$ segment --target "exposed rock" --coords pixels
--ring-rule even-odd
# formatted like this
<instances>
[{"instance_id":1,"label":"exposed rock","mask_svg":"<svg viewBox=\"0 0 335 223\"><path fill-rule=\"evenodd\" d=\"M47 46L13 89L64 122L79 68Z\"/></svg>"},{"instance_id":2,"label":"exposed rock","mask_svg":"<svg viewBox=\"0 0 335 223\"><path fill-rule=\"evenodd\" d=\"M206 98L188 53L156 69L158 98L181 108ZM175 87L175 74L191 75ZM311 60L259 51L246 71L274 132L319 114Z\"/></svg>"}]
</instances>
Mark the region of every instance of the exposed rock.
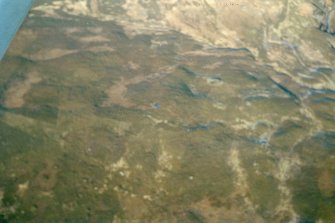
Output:
<instances>
[{"instance_id":1,"label":"exposed rock","mask_svg":"<svg viewBox=\"0 0 335 223\"><path fill-rule=\"evenodd\" d=\"M329 33L334 33L335 19L334 2L329 0L310 3L303 0L291 1L278 1L274 2L255 0L251 2L243 1L236 1L226 2L211 0L185 0L177 1L173 0L153 1L128 0L124 2L115 3L87 0L74 1L67 0L65 1L54 1L50 4L42 5L35 8L33 12L41 12L48 16L60 17L59 11L73 15L84 15L104 21L116 21L127 31L128 36L134 36L142 34L152 34L167 33L171 31L179 31L208 46L230 48L246 48L261 62L267 62L278 70L285 73L299 84L305 85L305 79L295 75L295 67L299 66L306 76L314 77L309 71L309 67L332 67L335 60L334 53L329 52L330 48L325 36L319 33L316 22L320 24L320 29ZM313 79L317 88L324 87L334 89L333 85L326 81ZM118 7L126 11L123 15L111 9ZM101 10L107 7L111 10Z\"/></svg>"}]
</instances>

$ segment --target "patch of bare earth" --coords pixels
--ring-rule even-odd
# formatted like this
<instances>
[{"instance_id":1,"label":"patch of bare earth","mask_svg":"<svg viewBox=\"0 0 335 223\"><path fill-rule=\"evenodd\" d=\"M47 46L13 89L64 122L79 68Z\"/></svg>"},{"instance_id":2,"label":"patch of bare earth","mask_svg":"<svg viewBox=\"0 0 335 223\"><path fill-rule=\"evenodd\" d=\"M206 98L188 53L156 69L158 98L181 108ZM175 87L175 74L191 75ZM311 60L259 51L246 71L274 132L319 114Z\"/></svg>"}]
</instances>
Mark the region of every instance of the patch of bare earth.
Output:
<instances>
[{"instance_id":1,"label":"patch of bare earth","mask_svg":"<svg viewBox=\"0 0 335 223\"><path fill-rule=\"evenodd\" d=\"M139 76L129 79L126 80L123 78L115 84L106 90L105 92L108 97L102 104L103 107L107 107L112 105L114 104L129 108L135 106L135 104L129 100L126 96L127 91L128 89L128 85L136 84L141 82L145 80L146 79L144 76L140 75Z\"/></svg>"},{"instance_id":2,"label":"patch of bare earth","mask_svg":"<svg viewBox=\"0 0 335 223\"><path fill-rule=\"evenodd\" d=\"M29 92L33 85L38 83L42 81L42 79L38 73L36 72L31 72L26 75L26 78L22 81L18 81L13 83L6 92L5 95L4 106L8 108L14 109L15 108L19 108L23 106L25 102L24 100L24 96Z\"/></svg>"}]
</instances>

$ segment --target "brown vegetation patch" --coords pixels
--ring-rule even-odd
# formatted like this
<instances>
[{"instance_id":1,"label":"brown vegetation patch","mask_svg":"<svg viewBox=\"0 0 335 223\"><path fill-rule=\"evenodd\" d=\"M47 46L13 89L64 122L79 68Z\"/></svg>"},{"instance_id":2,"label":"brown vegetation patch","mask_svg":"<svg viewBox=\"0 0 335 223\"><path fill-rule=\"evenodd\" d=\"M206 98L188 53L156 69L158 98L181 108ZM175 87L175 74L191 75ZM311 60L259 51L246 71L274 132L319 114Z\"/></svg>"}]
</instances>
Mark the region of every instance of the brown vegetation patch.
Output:
<instances>
[{"instance_id":1,"label":"brown vegetation patch","mask_svg":"<svg viewBox=\"0 0 335 223\"><path fill-rule=\"evenodd\" d=\"M49 191L54 188L55 185L57 181L57 172L58 172L53 162L48 162L45 164L45 168L38 173L33 182L33 186L34 186L44 191Z\"/></svg>"},{"instance_id":2,"label":"brown vegetation patch","mask_svg":"<svg viewBox=\"0 0 335 223\"><path fill-rule=\"evenodd\" d=\"M324 195L328 197L333 197L331 196L335 195L335 177L334 172L333 174L330 170L326 170L322 172L318 179L318 186L320 190Z\"/></svg>"}]
</instances>

